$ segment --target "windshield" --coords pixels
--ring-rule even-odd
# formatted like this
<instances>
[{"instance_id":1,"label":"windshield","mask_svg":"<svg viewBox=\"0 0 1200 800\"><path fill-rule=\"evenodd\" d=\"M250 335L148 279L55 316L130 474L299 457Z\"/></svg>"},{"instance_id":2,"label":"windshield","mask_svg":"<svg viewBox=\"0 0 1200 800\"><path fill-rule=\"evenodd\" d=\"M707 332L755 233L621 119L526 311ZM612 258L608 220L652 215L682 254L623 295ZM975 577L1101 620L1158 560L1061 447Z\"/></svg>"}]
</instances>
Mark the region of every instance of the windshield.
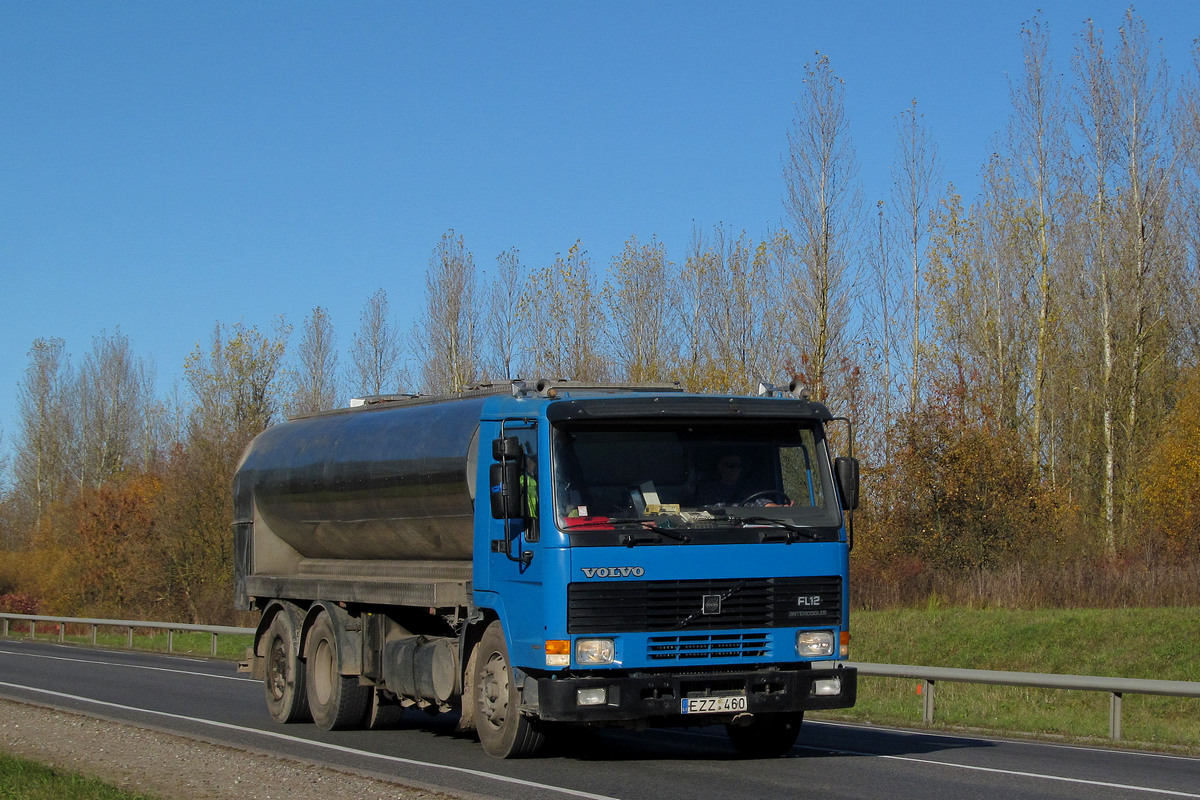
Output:
<instances>
[{"instance_id":1,"label":"windshield","mask_svg":"<svg viewBox=\"0 0 1200 800\"><path fill-rule=\"evenodd\" d=\"M823 527L840 525L840 514L832 487L821 424L794 420L697 422L634 422L624 420L556 428L555 435L555 507L560 527L571 530L645 523L641 527L696 530L765 525Z\"/></svg>"}]
</instances>

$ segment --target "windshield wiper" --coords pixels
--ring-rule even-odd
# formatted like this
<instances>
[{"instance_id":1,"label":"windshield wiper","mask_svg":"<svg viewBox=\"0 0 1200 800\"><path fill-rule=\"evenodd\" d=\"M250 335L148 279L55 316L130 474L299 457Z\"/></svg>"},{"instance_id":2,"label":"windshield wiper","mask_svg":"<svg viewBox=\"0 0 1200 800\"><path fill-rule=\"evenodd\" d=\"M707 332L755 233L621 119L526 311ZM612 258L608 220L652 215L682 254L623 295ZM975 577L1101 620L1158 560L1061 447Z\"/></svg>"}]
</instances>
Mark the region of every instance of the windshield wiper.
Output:
<instances>
[{"instance_id":1,"label":"windshield wiper","mask_svg":"<svg viewBox=\"0 0 1200 800\"><path fill-rule=\"evenodd\" d=\"M651 520L635 518L619 518L609 520L609 524L618 525L626 524L630 525L635 524L641 529L684 543L692 542L692 537L658 525ZM630 547L642 543L654 543L660 540L647 538L638 539L633 533L622 535L622 544Z\"/></svg>"},{"instance_id":2,"label":"windshield wiper","mask_svg":"<svg viewBox=\"0 0 1200 800\"><path fill-rule=\"evenodd\" d=\"M762 535L762 542L777 541L782 541L789 544L800 539L807 539L811 541L818 541L820 537L812 531L775 518L763 516L737 517L744 526L748 524L759 525L765 525L775 528L783 529L783 531L764 531Z\"/></svg>"}]
</instances>

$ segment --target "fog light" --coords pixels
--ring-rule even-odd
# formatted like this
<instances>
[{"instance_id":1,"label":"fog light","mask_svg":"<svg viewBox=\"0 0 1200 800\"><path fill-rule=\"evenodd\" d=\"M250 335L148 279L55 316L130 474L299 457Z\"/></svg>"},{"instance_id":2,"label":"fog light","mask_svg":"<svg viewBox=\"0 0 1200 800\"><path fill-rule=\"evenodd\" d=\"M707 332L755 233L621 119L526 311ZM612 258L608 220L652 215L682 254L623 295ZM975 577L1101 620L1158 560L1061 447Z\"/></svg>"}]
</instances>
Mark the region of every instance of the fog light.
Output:
<instances>
[{"instance_id":1,"label":"fog light","mask_svg":"<svg viewBox=\"0 0 1200 800\"><path fill-rule=\"evenodd\" d=\"M615 650L614 639L579 639L576 643L575 654L577 663L581 665L596 665L613 663L615 658Z\"/></svg>"},{"instance_id":2,"label":"fog light","mask_svg":"<svg viewBox=\"0 0 1200 800\"><path fill-rule=\"evenodd\" d=\"M832 631L804 631L797 634L796 647L797 653L802 657L824 657L834 655L834 635Z\"/></svg>"},{"instance_id":3,"label":"fog light","mask_svg":"<svg viewBox=\"0 0 1200 800\"><path fill-rule=\"evenodd\" d=\"M811 694L814 696L836 696L841 694L841 685L840 678L836 677L832 678L819 680L813 682L811 688Z\"/></svg>"},{"instance_id":4,"label":"fog light","mask_svg":"<svg viewBox=\"0 0 1200 800\"><path fill-rule=\"evenodd\" d=\"M604 705L607 701L607 690L604 686L597 688L586 688L577 690L577 704L580 706L587 706Z\"/></svg>"},{"instance_id":5,"label":"fog light","mask_svg":"<svg viewBox=\"0 0 1200 800\"><path fill-rule=\"evenodd\" d=\"M545 643L546 667L570 667L570 640L547 640Z\"/></svg>"}]
</instances>

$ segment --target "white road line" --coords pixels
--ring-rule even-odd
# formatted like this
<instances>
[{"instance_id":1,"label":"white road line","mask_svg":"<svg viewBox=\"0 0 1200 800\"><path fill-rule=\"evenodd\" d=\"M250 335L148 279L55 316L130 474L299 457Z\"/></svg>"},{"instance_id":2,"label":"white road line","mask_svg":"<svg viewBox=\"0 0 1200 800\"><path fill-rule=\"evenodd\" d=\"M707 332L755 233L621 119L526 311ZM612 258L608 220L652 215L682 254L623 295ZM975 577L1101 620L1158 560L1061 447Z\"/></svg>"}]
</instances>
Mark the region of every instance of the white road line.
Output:
<instances>
[{"instance_id":1,"label":"white road line","mask_svg":"<svg viewBox=\"0 0 1200 800\"><path fill-rule=\"evenodd\" d=\"M343 746L290 736L280 733L251 728L205 719L139 708L63 693L4 682L0 682L0 687L23 691L115 709L199 724L246 734L262 736L289 742L371 759L412 766L455 772L479 778L563 794L588 800L619 800L612 797L510 777L472 769L421 761L359 750Z\"/></svg>"},{"instance_id":2,"label":"white road line","mask_svg":"<svg viewBox=\"0 0 1200 800\"><path fill-rule=\"evenodd\" d=\"M847 722L837 722L806 719L803 726L807 729L812 727L857 728L874 732L892 733L905 736L968 741L1001 742L1034 747L1041 749L1057 749L1109 754L1113 756L1126 756L1131 758L1197 762L1197 757L1165 753L1092 746L1077 744L1067 744L1035 739L1005 738L1001 737L991 738L979 735L964 735L951 732L929 732L903 728Z\"/></svg>"},{"instance_id":3,"label":"white road line","mask_svg":"<svg viewBox=\"0 0 1200 800\"><path fill-rule=\"evenodd\" d=\"M971 765L920 758L855 751L837 748L825 748L801 745L801 749L840 754L893 760L928 765L1035 779L1153 794L1186 798L1200 798L1200 794L1173 790L1053 775Z\"/></svg>"},{"instance_id":4,"label":"white road line","mask_svg":"<svg viewBox=\"0 0 1200 800\"><path fill-rule=\"evenodd\" d=\"M29 658L36 658L49 660L66 661L76 663L119 667L123 668L165 672L226 680L260 682L250 678L233 675L223 675L215 673L200 672L162 667L158 667L82 658L23 652L13 650L3 649L0 653Z\"/></svg>"},{"instance_id":5,"label":"white road line","mask_svg":"<svg viewBox=\"0 0 1200 800\"><path fill-rule=\"evenodd\" d=\"M907 756L900 756L811 745L796 745L797 749L817 752L894 760L920 764L991 773L1084 785L1194 799L1200 798L1200 794L1164 789L1044 774L978 766ZM939 734L925 734L915 731L916 735L931 736L942 736ZM707 736L697 732L685 732L694 736ZM832 726L837 726L837 723L816 723ZM1130 755L1158 755L1134 753ZM907 734L915 732L896 730Z\"/></svg>"}]
</instances>

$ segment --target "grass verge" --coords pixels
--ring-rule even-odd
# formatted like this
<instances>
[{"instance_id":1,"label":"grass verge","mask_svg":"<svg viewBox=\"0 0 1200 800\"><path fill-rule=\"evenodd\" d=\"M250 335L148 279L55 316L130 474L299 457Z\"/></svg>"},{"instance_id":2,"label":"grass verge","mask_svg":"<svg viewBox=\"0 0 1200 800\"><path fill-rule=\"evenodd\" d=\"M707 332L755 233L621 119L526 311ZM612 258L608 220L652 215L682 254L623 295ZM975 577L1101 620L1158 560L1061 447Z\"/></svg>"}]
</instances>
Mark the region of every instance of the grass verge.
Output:
<instances>
[{"instance_id":1,"label":"grass verge","mask_svg":"<svg viewBox=\"0 0 1200 800\"><path fill-rule=\"evenodd\" d=\"M852 658L864 662L1190 681L1200 681L1196 642L1200 641L1200 608L1044 610L1029 611L936 609L864 612L853 615ZM936 728L968 728L1110 745L1108 725L1109 697L1107 693L964 684L941 681L936 686ZM1200 699L1125 694L1122 702L1123 745L1200 754ZM861 676L856 708L823 716L914 728L922 726L921 681Z\"/></svg>"},{"instance_id":2,"label":"grass verge","mask_svg":"<svg viewBox=\"0 0 1200 800\"><path fill-rule=\"evenodd\" d=\"M5 800L154 800L150 796L127 792L93 779L47 767L37 763L0 753L0 799Z\"/></svg>"}]
</instances>

